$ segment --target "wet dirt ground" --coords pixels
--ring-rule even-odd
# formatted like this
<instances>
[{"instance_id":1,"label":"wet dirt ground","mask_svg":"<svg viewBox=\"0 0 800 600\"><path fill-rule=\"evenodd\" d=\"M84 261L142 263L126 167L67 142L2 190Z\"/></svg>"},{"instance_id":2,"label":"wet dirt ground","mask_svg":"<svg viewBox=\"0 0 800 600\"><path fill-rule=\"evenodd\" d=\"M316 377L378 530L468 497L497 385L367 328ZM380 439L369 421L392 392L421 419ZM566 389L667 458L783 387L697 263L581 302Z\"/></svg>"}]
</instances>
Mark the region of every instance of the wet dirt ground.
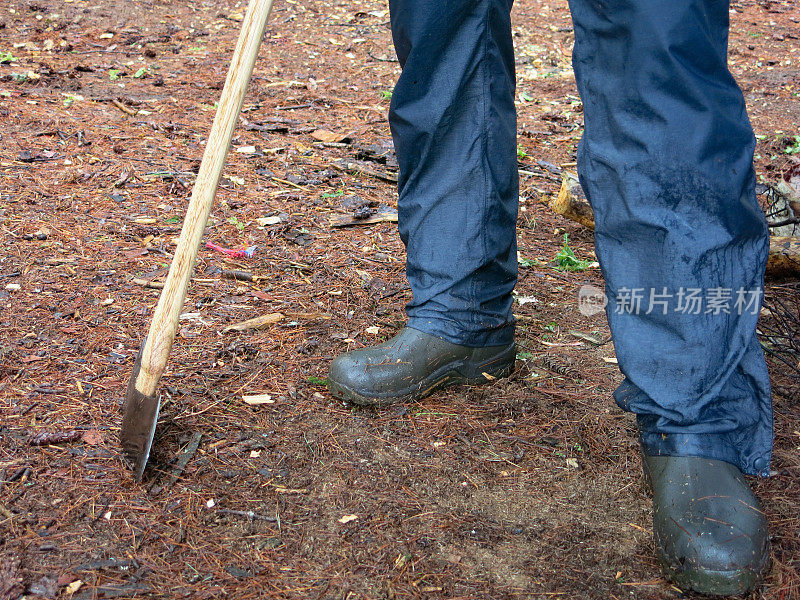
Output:
<instances>
[{"instance_id":1,"label":"wet dirt ground","mask_svg":"<svg viewBox=\"0 0 800 600\"><path fill-rule=\"evenodd\" d=\"M0 597L127 598L499 599L503 598L662 599L686 597L662 579L653 554L649 500L643 486L633 419L613 406L610 395L620 380L604 315L585 317L578 312L577 291L584 284L603 285L597 267L569 273L553 268L565 238L579 260L594 261L592 232L551 212L546 204L573 163L584 120L569 60L574 37L565 0L519 1L515 8L521 181L518 360L513 376L484 387L452 387L419 403L376 411L355 409L331 399L323 382L332 356L388 338L400 327L410 293L404 278L404 251L391 218L396 202L394 161L386 115L397 66L390 41L387 6L380 1L277 0L204 240L229 248L257 247L252 258L233 258L202 248L167 372L161 381L163 411L150 468L142 485L135 484L120 458L117 438L123 392L168 268L245 6L234 1L8 0L0 9L0 416ZM759 143L755 165L762 183L775 183L800 149L799 5L772 1L733 4L730 67L743 88ZM773 568L758 599L800 599L800 407L792 374L774 364L776 435L773 478L752 482L771 521ZM224 333L224 327L270 312L284 317L267 329ZM244 395L262 395L261 404L246 404ZM246 280L230 279L230 271L244 271Z\"/></svg>"}]
</instances>

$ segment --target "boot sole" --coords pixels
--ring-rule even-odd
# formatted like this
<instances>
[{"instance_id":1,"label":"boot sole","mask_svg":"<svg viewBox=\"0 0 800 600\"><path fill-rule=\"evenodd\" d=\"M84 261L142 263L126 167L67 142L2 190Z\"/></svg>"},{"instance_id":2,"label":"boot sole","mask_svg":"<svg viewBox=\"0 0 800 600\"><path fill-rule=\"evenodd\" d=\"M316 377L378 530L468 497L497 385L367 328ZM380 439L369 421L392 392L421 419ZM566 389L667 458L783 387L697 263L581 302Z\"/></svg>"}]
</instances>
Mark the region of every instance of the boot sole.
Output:
<instances>
[{"instance_id":1,"label":"boot sole","mask_svg":"<svg viewBox=\"0 0 800 600\"><path fill-rule=\"evenodd\" d=\"M442 388L460 384L477 385L488 383L492 380L510 375L514 368L516 357L516 345L512 344L491 358L480 362L474 362L469 360L455 361L442 366L419 382L396 392L379 395L369 395L361 393L337 382L329 380L328 385L329 390L333 397L361 406L382 407L399 403L419 400Z\"/></svg>"}]
</instances>

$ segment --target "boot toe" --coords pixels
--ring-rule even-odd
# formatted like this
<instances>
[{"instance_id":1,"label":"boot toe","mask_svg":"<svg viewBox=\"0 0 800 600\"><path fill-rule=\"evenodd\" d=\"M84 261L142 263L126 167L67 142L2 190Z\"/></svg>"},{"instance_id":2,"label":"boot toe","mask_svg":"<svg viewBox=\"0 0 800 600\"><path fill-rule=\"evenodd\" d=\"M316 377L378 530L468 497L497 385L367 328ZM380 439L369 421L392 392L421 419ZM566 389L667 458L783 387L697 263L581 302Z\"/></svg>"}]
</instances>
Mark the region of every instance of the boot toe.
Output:
<instances>
[{"instance_id":1,"label":"boot toe","mask_svg":"<svg viewBox=\"0 0 800 600\"><path fill-rule=\"evenodd\" d=\"M367 376L365 375L366 365L359 359L358 352L350 352L338 356L332 361L329 369L328 384L334 392L340 390L348 390L352 392L363 393L368 391L367 380Z\"/></svg>"},{"instance_id":2,"label":"boot toe","mask_svg":"<svg viewBox=\"0 0 800 600\"><path fill-rule=\"evenodd\" d=\"M768 563L768 535L766 519L749 487L738 469L729 463L694 457L644 457L653 493L654 517L654 533L658 557L666 577L683 589L711 595L733 595L747 593L759 584Z\"/></svg>"},{"instance_id":3,"label":"boot toe","mask_svg":"<svg viewBox=\"0 0 800 600\"><path fill-rule=\"evenodd\" d=\"M403 388L413 384L413 379L406 371L408 370L402 361L394 359L381 348L372 349L354 351L337 356L332 362L329 369L328 386L334 396L362 405L389 404L392 400L392 396L404 392Z\"/></svg>"},{"instance_id":4,"label":"boot toe","mask_svg":"<svg viewBox=\"0 0 800 600\"><path fill-rule=\"evenodd\" d=\"M655 524L657 546L660 560L669 578L683 588L705 593L720 595L729 595L745 593L756 585L764 568L768 549L766 529L766 523L757 519L746 519L736 525L714 527L692 526L692 522L676 519L671 523Z\"/></svg>"}]
</instances>

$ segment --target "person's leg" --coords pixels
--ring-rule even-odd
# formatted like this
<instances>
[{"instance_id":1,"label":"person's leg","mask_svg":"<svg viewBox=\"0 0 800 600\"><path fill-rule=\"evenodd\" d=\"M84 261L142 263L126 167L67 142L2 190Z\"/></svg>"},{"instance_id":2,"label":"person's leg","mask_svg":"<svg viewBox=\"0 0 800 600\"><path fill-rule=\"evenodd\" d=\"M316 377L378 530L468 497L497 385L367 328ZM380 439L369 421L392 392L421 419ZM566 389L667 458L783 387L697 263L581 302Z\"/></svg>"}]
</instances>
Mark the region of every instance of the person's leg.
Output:
<instances>
[{"instance_id":1,"label":"person's leg","mask_svg":"<svg viewBox=\"0 0 800 600\"><path fill-rule=\"evenodd\" d=\"M517 266L515 233L518 189L516 146L515 78L510 16L512 0L390 0L392 32L397 54L403 69L392 96L389 118L399 165L399 231L407 249L407 275L414 296L407 308L410 326L458 344L476 347L507 344L513 340L511 293L516 282Z\"/></svg>"},{"instance_id":2,"label":"person's leg","mask_svg":"<svg viewBox=\"0 0 800 600\"><path fill-rule=\"evenodd\" d=\"M461 382L480 383L510 372L514 363L512 297L517 275L516 228L518 181L516 147L515 77L510 15L513 0L390 0L392 33L402 72L393 93L389 118L399 165L399 231L407 250L407 275L414 297L407 307L408 327L386 344L336 357L330 369L329 384L334 395L362 404L383 404L420 397L445 384Z\"/></svg>"},{"instance_id":3,"label":"person's leg","mask_svg":"<svg viewBox=\"0 0 800 600\"><path fill-rule=\"evenodd\" d=\"M712 511L722 513L754 501L738 470L725 467L726 462L749 474L769 474L772 438L772 407L766 364L755 333L760 304L768 242L765 220L755 199L752 160L754 140L741 93L727 67L728 2L724 0L570 0L576 38L573 64L585 114L585 133L579 149L579 174L595 213L596 245L609 299L607 311L620 368L626 378L614 396L621 407L637 414L641 443L654 492L657 543L666 573L681 584L699 589L708 584L725 593L724 585L753 586L767 552L764 515L742 517L734 537L744 543L723 544L732 532L719 526L714 532ZM707 493L709 489L691 486L699 477L729 492L726 499L683 508L703 514L699 535L686 549L674 524L697 533L698 523L681 521L685 516L668 491L681 484ZM723 584L697 575L715 570ZM738 548L732 555L724 554L728 547Z\"/></svg>"}]
</instances>

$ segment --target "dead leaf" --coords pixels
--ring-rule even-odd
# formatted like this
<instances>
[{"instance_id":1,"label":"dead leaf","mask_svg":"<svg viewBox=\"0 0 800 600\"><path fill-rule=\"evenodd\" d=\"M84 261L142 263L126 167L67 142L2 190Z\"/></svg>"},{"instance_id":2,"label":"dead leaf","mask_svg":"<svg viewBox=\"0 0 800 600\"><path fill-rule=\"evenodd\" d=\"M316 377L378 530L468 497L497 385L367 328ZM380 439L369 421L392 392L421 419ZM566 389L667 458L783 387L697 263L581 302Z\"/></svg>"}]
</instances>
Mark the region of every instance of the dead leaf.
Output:
<instances>
[{"instance_id":1,"label":"dead leaf","mask_svg":"<svg viewBox=\"0 0 800 600\"><path fill-rule=\"evenodd\" d=\"M76 580L69 584L65 588L65 593L71 595L78 591L83 585L83 582L80 580Z\"/></svg>"},{"instance_id":2,"label":"dead leaf","mask_svg":"<svg viewBox=\"0 0 800 600\"><path fill-rule=\"evenodd\" d=\"M148 250L145 248L139 248L135 249L129 250L123 252L123 256L126 258L135 258L142 257L148 254Z\"/></svg>"},{"instance_id":3,"label":"dead leaf","mask_svg":"<svg viewBox=\"0 0 800 600\"><path fill-rule=\"evenodd\" d=\"M77 576L73 573L69 572L66 572L61 574L58 578L57 583L58 587L62 587L71 583L77 580Z\"/></svg>"},{"instance_id":4,"label":"dead leaf","mask_svg":"<svg viewBox=\"0 0 800 600\"><path fill-rule=\"evenodd\" d=\"M358 519L358 516L354 514L349 514L351 515L346 515L337 520L339 521L337 522L344 524L354 521Z\"/></svg>"},{"instance_id":5,"label":"dead leaf","mask_svg":"<svg viewBox=\"0 0 800 600\"><path fill-rule=\"evenodd\" d=\"M285 316L281 313L271 313L264 315L225 327L222 331L224 333L233 332L231 331L240 332L261 329L281 321Z\"/></svg>"},{"instance_id":6,"label":"dead leaf","mask_svg":"<svg viewBox=\"0 0 800 600\"><path fill-rule=\"evenodd\" d=\"M783 180L785 183L786 188L784 192L791 200L796 201L800 200L800 162L795 162L783 173Z\"/></svg>"},{"instance_id":7,"label":"dead leaf","mask_svg":"<svg viewBox=\"0 0 800 600\"><path fill-rule=\"evenodd\" d=\"M102 445L104 443L104 439L102 435L97 429L92 429L85 432L82 437L82 441L86 444L92 446Z\"/></svg>"},{"instance_id":8,"label":"dead leaf","mask_svg":"<svg viewBox=\"0 0 800 600\"><path fill-rule=\"evenodd\" d=\"M310 134L313 138L323 142L332 143L341 143L349 138L350 134L343 134L323 129L319 129Z\"/></svg>"}]
</instances>

